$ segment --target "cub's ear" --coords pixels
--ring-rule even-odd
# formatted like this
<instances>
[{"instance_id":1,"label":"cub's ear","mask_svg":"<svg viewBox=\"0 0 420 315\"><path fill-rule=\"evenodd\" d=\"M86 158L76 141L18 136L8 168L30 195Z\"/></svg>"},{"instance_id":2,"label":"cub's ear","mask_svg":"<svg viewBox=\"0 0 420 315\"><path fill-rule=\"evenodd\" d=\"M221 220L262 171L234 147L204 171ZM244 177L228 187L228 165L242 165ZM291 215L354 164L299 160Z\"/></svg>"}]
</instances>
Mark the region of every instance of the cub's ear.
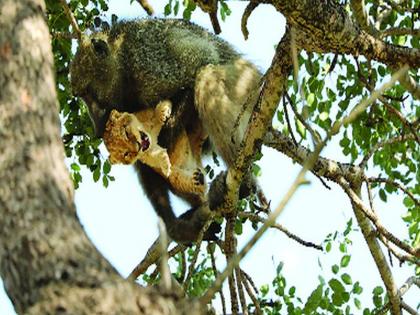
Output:
<instances>
[{"instance_id":1,"label":"cub's ear","mask_svg":"<svg viewBox=\"0 0 420 315\"><path fill-rule=\"evenodd\" d=\"M96 55L99 57L105 57L109 55L109 48L107 44L104 40L98 39L92 39L91 41Z\"/></svg>"}]
</instances>

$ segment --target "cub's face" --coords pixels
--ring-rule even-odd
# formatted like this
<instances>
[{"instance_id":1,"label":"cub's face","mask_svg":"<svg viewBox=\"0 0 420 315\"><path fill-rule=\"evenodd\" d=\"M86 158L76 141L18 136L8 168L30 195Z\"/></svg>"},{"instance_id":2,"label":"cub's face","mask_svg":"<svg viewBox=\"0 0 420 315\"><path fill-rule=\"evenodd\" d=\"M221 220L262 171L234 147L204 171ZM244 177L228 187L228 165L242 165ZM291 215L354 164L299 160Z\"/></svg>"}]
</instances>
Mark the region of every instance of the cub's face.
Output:
<instances>
[{"instance_id":1,"label":"cub's face","mask_svg":"<svg viewBox=\"0 0 420 315\"><path fill-rule=\"evenodd\" d=\"M168 177L171 171L171 165L167 151L157 144L157 134L153 134L152 130L148 130L137 118L134 114L126 113L121 113L116 110L112 110L106 125L103 138L110 155L109 159L112 164L133 164L138 160L143 163L146 164L162 175Z\"/></svg>"}]
</instances>

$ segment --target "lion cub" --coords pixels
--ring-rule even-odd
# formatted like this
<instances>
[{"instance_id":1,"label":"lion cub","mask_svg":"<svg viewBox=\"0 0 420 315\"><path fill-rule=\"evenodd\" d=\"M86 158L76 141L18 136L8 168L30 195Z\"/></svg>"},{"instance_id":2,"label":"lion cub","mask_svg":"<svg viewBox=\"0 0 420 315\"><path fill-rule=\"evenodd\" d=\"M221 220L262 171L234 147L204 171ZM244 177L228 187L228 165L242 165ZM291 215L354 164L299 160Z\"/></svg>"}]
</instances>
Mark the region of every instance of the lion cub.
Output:
<instances>
[{"instance_id":1,"label":"lion cub","mask_svg":"<svg viewBox=\"0 0 420 315\"><path fill-rule=\"evenodd\" d=\"M164 124L171 114L173 104L168 100L160 102L156 107L140 111L132 114L124 112L112 111L106 125L104 136L104 142L110 154L110 162L114 164L133 164L139 161L149 166L162 176L167 179L172 187L174 193L188 199L197 200L204 201L204 196L206 189L205 179L201 161L202 145L207 136L198 122L194 131L189 134L183 129L170 150L159 146L158 141L158 136Z\"/></svg>"}]
</instances>

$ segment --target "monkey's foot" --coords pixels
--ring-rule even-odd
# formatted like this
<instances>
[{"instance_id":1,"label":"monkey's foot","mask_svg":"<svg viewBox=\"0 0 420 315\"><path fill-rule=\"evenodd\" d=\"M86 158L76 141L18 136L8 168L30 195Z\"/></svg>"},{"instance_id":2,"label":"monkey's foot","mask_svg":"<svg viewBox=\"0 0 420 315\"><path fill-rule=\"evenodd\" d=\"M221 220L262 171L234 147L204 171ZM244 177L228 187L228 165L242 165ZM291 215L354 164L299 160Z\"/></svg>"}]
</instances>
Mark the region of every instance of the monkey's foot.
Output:
<instances>
[{"instance_id":1,"label":"monkey's foot","mask_svg":"<svg viewBox=\"0 0 420 315\"><path fill-rule=\"evenodd\" d=\"M193 208L184 213L179 217L169 224L167 224L168 233L171 238L177 242L189 245L197 240L200 232L204 226L208 218L207 216L199 212L203 209L199 207L200 208ZM217 240L219 239L217 235L221 230L221 225L213 221L203 235L203 240L209 241L212 240Z\"/></svg>"}]
</instances>

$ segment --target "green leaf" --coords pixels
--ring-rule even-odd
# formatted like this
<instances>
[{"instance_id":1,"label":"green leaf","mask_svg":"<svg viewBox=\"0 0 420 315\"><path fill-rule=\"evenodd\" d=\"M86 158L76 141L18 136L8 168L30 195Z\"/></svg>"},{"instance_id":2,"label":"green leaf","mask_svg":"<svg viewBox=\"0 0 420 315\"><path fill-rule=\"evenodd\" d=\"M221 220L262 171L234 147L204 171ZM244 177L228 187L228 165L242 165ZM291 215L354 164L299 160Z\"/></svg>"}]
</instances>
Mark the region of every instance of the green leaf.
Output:
<instances>
[{"instance_id":1,"label":"green leaf","mask_svg":"<svg viewBox=\"0 0 420 315\"><path fill-rule=\"evenodd\" d=\"M384 189L380 189L379 192L379 196L382 201L385 202L387 201L387 196Z\"/></svg>"},{"instance_id":2,"label":"green leaf","mask_svg":"<svg viewBox=\"0 0 420 315\"><path fill-rule=\"evenodd\" d=\"M174 7L174 15L177 16L179 12L179 6L180 8L179 1L176 1Z\"/></svg>"},{"instance_id":3,"label":"green leaf","mask_svg":"<svg viewBox=\"0 0 420 315\"><path fill-rule=\"evenodd\" d=\"M334 305L339 306L340 306L345 302L342 295L341 294L333 293L332 296L332 301Z\"/></svg>"},{"instance_id":4,"label":"green leaf","mask_svg":"<svg viewBox=\"0 0 420 315\"><path fill-rule=\"evenodd\" d=\"M345 273L341 275L341 278L344 283L348 285L351 285L352 284L352 280L350 275L346 273Z\"/></svg>"},{"instance_id":5,"label":"green leaf","mask_svg":"<svg viewBox=\"0 0 420 315\"><path fill-rule=\"evenodd\" d=\"M296 120L296 127L298 132L302 138L305 138L306 136L306 130L303 124L298 120Z\"/></svg>"},{"instance_id":6,"label":"green leaf","mask_svg":"<svg viewBox=\"0 0 420 315\"><path fill-rule=\"evenodd\" d=\"M167 16L171 14L172 8L171 10L171 6L169 3L165 5L164 10L164 15Z\"/></svg>"},{"instance_id":7,"label":"green leaf","mask_svg":"<svg viewBox=\"0 0 420 315\"><path fill-rule=\"evenodd\" d=\"M77 163L72 163L71 165L71 169L74 171L78 171L76 172L80 171L80 167Z\"/></svg>"},{"instance_id":8,"label":"green leaf","mask_svg":"<svg viewBox=\"0 0 420 315\"><path fill-rule=\"evenodd\" d=\"M337 274L339 270L339 266L335 264L335 265L332 266L332 272L335 274Z\"/></svg>"},{"instance_id":9,"label":"green leaf","mask_svg":"<svg viewBox=\"0 0 420 315\"><path fill-rule=\"evenodd\" d=\"M350 255L344 255L341 260L340 262L340 266L344 268L345 267L347 267L350 261L351 257Z\"/></svg>"},{"instance_id":10,"label":"green leaf","mask_svg":"<svg viewBox=\"0 0 420 315\"><path fill-rule=\"evenodd\" d=\"M383 294L384 290L382 287L378 286L374 288L373 291L373 295L379 295Z\"/></svg>"},{"instance_id":11,"label":"green leaf","mask_svg":"<svg viewBox=\"0 0 420 315\"><path fill-rule=\"evenodd\" d=\"M311 294L308 298L307 302L305 304L303 311L304 314L312 314L318 307L321 301L322 296L323 292L323 286L321 285L319 285Z\"/></svg>"},{"instance_id":12,"label":"green leaf","mask_svg":"<svg viewBox=\"0 0 420 315\"><path fill-rule=\"evenodd\" d=\"M99 180L100 176L100 168L98 167L96 167L93 173L93 178L94 182L97 182Z\"/></svg>"},{"instance_id":13,"label":"green leaf","mask_svg":"<svg viewBox=\"0 0 420 315\"><path fill-rule=\"evenodd\" d=\"M340 281L334 278L333 277L328 283L332 290L336 293L340 295L345 292L345 288L344 287Z\"/></svg>"},{"instance_id":14,"label":"green leaf","mask_svg":"<svg viewBox=\"0 0 420 315\"><path fill-rule=\"evenodd\" d=\"M359 282L356 282L353 286L352 292L355 294L361 294L363 290L363 288L361 287Z\"/></svg>"},{"instance_id":15,"label":"green leaf","mask_svg":"<svg viewBox=\"0 0 420 315\"><path fill-rule=\"evenodd\" d=\"M234 228L235 234L240 235L242 234L243 230L243 225L241 221L242 220L236 220Z\"/></svg>"},{"instance_id":16,"label":"green leaf","mask_svg":"<svg viewBox=\"0 0 420 315\"><path fill-rule=\"evenodd\" d=\"M361 307L361 303L359 299L355 298L354 299L354 303L356 307L356 308L360 310L362 306Z\"/></svg>"},{"instance_id":17,"label":"green leaf","mask_svg":"<svg viewBox=\"0 0 420 315\"><path fill-rule=\"evenodd\" d=\"M296 287L292 286L289 290L289 294L292 298L294 296L296 291Z\"/></svg>"},{"instance_id":18,"label":"green leaf","mask_svg":"<svg viewBox=\"0 0 420 315\"><path fill-rule=\"evenodd\" d=\"M110 160L106 160L103 165L103 173L105 174L109 174L109 173L111 169L111 165L109 161Z\"/></svg>"},{"instance_id":19,"label":"green leaf","mask_svg":"<svg viewBox=\"0 0 420 315\"><path fill-rule=\"evenodd\" d=\"M308 106L310 106L314 103L315 99L315 94L313 93L309 93L306 98L306 99Z\"/></svg>"},{"instance_id":20,"label":"green leaf","mask_svg":"<svg viewBox=\"0 0 420 315\"><path fill-rule=\"evenodd\" d=\"M103 176L102 179L103 185L106 189L108 187L109 183L107 176Z\"/></svg>"},{"instance_id":21,"label":"green leaf","mask_svg":"<svg viewBox=\"0 0 420 315\"><path fill-rule=\"evenodd\" d=\"M319 114L319 119L322 121L324 121L328 119L329 117L329 113L327 112L323 112Z\"/></svg>"},{"instance_id":22,"label":"green leaf","mask_svg":"<svg viewBox=\"0 0 420 315\"><path fill-rule=\"evenodd\" d=\"M329 241L326 245L326 249L325 247L326 252L330 252L332 247L332 243L330 242Z\"/></svg>"},{"instance_id":23,"label":"green leaf","mask_svg":"<svg viewBox=\"0 0 420 315\"><path fill-rule=\"evenodd\" d=\"M269 292L269 285L267 284L263 285L260 288L260 290L262 297L266 296Z\"/></svg>"},{"instance_id":24,"label":"green leaf","mask_svg":"<svg viewBox=\"0 0 420 315\"><path fill-rule=\"evenodd\" d=\"M258 164L254 163L252 165L252 172L255 177L257 177L261 176L262 172L261 168Z\"/></svg>"}]
</instances>

